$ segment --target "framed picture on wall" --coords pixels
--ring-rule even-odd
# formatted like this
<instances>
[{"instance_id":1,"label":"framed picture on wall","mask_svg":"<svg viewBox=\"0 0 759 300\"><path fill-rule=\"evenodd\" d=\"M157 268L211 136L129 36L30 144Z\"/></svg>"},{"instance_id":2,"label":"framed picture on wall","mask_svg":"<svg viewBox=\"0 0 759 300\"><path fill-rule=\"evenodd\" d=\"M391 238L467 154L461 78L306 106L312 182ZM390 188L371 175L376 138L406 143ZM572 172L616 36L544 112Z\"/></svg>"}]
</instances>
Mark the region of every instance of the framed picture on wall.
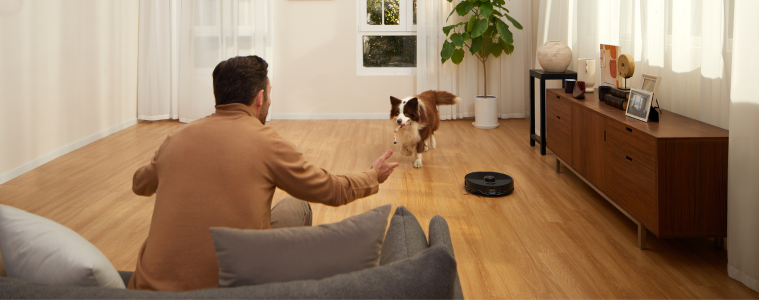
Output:
<instances>
[{"instance_id":1,"label":"framed picture on wall","mask_svg":"<svg viewBox=\"0 0 759 300\"><path fill-rule=\"evenodd\" d=\"M648 121L648 116L650 112L651 105L653 97L653 93L645 90L637 89L631 89L628 101L628 104L626 112L626 116L627 116L646 122Z\"/></svg>"}]
</instances>

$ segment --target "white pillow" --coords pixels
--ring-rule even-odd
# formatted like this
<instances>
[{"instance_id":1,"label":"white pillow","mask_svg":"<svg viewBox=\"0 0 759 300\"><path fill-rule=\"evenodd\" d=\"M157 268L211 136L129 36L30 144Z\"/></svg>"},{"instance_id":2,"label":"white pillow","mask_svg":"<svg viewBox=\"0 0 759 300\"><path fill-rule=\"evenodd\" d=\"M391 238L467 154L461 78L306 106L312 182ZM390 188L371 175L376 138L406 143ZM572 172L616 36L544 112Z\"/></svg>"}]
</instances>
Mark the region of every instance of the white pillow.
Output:
<instances>
[{"instance_id":1,"label":"white pillow","mask_svg":"<svg viewBox=\"0 0 759 300\"><path fill-rule=\"evenodd\" d=\"M38 216L10 206L0 205L0 250L7 276L21 279L40 284L59 285L94 286L125 289L123 280L108 259L93 245L74 231L48 219Z\"/></svg>"}]
</instances>

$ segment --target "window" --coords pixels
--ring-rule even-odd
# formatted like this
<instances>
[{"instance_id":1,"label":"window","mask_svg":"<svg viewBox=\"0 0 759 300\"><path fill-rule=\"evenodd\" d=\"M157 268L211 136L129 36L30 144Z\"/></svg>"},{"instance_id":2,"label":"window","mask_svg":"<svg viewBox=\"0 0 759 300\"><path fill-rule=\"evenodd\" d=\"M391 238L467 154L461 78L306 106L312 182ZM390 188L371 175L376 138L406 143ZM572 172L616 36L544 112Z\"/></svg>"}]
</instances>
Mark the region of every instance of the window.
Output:
<instances>
[{"instance_id":1,"label":"window","mask_svg":"<svg viewBox=\"0 0 759 300\"><path fill-rule=\"evenodd\" d=\"M416 0L360 0L358 7L358 24L356 61L357 65L357 75L364 76L412 76L416 74Z\"/></svg>"}]
</instances>

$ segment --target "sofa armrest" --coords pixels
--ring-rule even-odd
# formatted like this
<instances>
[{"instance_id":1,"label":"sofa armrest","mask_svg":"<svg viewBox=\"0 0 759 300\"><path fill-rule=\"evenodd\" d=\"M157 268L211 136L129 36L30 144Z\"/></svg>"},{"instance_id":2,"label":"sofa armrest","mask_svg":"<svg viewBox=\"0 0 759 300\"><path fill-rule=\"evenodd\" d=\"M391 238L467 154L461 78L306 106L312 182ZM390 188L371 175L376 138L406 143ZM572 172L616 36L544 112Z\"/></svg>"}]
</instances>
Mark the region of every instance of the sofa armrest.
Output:
<instances>
[{"instance_id":1,"label":"sofa armrest","mask_svg":"<svg viewBox=\"0 0 759 300\"><path fill-rule=\"evenodd\" d=\"M430 220L429 231L429 239L430 247L443 246L455 260L455 257L450 234L447 222L443 217L437 215ZM458 276L458 272L456 272L456 276L454 284L454 299L463 299L463 293Z\"/></svg>"}]
</instances>

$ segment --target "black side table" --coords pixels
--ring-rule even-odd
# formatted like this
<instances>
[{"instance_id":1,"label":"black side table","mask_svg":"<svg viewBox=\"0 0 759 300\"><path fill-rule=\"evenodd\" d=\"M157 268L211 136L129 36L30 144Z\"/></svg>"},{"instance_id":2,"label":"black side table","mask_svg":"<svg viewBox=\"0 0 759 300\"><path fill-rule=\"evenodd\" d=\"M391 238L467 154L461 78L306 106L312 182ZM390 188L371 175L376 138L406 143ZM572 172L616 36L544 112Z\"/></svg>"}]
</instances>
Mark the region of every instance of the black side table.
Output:
<instances>
[{"instance_id":1,"label":"black side table","mask_svg":"<svg viewBox=\"0 0 759 300\"><path fill-rule=\"evenodd\" d=\"M562 87L563 87L566 79L577 79L577 73L569 70L559 73L546 72L541 69L529 69L530 83L530 145L534 147L536 141L540 144L541 150L540 148L541 155L546 155L546 134L545 111L545 80L562 80ZM534 78L540 79L540 123L541 127L539 136L535 134L535 87Z\"/></svg>"}]
</instances>

